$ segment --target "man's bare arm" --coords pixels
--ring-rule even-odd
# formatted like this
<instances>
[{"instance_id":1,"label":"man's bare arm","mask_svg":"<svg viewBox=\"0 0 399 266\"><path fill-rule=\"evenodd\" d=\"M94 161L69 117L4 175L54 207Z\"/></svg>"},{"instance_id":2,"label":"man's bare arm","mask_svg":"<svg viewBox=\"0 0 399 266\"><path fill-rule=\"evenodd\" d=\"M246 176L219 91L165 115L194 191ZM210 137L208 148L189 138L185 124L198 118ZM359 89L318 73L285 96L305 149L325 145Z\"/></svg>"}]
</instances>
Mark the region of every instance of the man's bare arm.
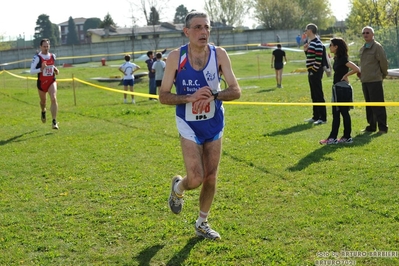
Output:
<instances>
[{"instance_id":1,"label":"man's bare arm","mask_svg":"<svg viewBox=\"0 0 399 266\"><path fill-rule=\"evenodd\" d=\"M236 78L233 72L230 59L228 56L226 51L222 48L218 47L217 50L217 56L220 68L221 68L224 78L228 86L228 87L220 92L219 93L217 99L224 101L229 101L239 99L241 95L241 90L239 86Z\"/></svg>"}]
</instances>

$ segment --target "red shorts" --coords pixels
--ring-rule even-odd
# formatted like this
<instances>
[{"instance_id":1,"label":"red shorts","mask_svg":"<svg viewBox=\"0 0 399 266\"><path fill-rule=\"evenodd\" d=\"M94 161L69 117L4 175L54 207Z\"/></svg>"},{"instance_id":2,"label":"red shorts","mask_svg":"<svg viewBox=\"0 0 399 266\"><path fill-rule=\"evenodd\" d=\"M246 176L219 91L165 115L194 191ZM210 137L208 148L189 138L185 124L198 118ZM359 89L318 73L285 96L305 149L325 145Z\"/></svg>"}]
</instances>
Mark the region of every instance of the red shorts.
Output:
<instances>
[{"instance_id":1,"label":"red shorts","mask_svg":"<svg viewBox=\"0 0 399 266\"><path fill-rule=\"evenodd\" d=\"M52 79L53 80L37 80L37 88L42 91L47 92L48 92L49 87L55 82L56 82L56 81Z\"/></svg>"}]
</instances>

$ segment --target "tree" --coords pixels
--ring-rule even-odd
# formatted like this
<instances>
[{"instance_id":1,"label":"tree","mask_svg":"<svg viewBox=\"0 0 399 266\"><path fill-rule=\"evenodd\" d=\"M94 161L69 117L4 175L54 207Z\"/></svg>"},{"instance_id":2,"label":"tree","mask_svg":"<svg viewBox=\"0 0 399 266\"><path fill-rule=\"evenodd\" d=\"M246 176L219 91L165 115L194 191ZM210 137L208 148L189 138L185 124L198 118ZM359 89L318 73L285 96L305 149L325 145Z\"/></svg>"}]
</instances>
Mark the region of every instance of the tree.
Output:
<instances>
[{"instance_id":1,"label":"tree","mask_svg":"<svg viewBox=\"0 0 399 266\"><path fill-rule=\"evenodd\" d=\"M11 45L10 42L6 42L4 36L2 35L0 35L0 51L5 50L11 49Z\"/></svg>"},{"instance_id":2,"label":"tree","mask_svg":"<svg viewBox=\"0 0 399 266\"><path fill-rule=\"evenodd\" d=\"M221 28L225 28L227 26L241 26L245 14L249 9L246 4L245 0L206 0L204 8L208 15L211 21L212 30L216 45L220 45L222 36L221 31L220 33Z\"/></svg>"},{"instance_id":3,"label":"tree","mask_svg":"<svg viewBox=\"0 0 399 266\"><path fill-rule=\"evenodd\" d=\"M346 21L348 29L348 33L351 34L359 35L361 30L365 26L369 26L373 27L376 36L378 36L378 41L383 45L386 52L389 63L391 67L397 67L399 64L399 55L397 52L399 44L399 0L353 0L351 10L347 20Z\"/></svg>"},{"instance_id":4,"label":"tree","mask_svg":"<svg viewBox=\"0 0 399 266\"><path fill-rule=\"evenodd\" d=\"M328 1L310 0L253 0L255 17L265 28L274 30L279 29L298 29L298 27L304 27L309 23L315 23L319 29L325 29L334 25L335 19L333 15Z\"/></svg>"},{"instance_id":5,"label":"tree","mask_svg":"<svg viewBox=\"0 0 399 266\"><path fill-rule=\"evenodd\" d=\"M303 14L302 10L299 5L298 0L297 2L289 0L270 0L266 1L258 1L255 12L255 16L261 23L266 29L273 29L271 30L280 29L293 29L298 28L299 19Z\"/></svg>"},{"instance_id":6,"label":"tree","mask_svg":"<svg viewBox=\"0 0 399 266\"><path fill-rule=\"evenodd\" d=\"M313 23L317 25L319 29L326 29L334 25L336 20L334 16L330 6L329 1L311 0L291 0L294 2L299 3L299 7L301 8L301 15L297 25L303 25L304 28L308 23ZM287 12L291 12L288 9Z\"/></svg>"},{"instance_id":7,"label":"tree","mask_svg":"<svg viewBox=\"0 0 399 266\"><path fill-rule=\"evenodd\" d=\"M347 22L348 27L354 27L361 28L368 25L374 28L378 28L387 27L395 25L395 12L397 12L398 6L398 0L352 0L352 6L351 11L346 22Z\"/></svg>"},{"instance_id":8,"label":"tree","mask_svg":"<svg viewBox=\"0 0 399 266\"><path fill-rule=\"evenodd\" d=\"M160 19L159 14L156 8L154 6L149 10L151 10L149 20L147 25L150 26L150 25L154 26L155 25L159 25L160 23Z\"/></svg>"},{"instance_id":9,"label":"tree","mask_svg":"<svg viewBox=\"0 0 399 266\"><path fill-rule=\"evenodd\" d=\"M161 19L158 10L162 10L163 8L161 7L167 6L167 5L169 1L167 0L140 0L140 6L138 6L138 9L142 10L147 25L158 25ZM147 8L149 7L150 11L149 13ZM155 13L153 12L156 11ZM156 24L153 23L158 23Z\"/></svg>"},{"instance_id":10,"label":"tree","mask_svg":"<svg viewBox=\"0 0 399 266\"><path fill-rule=\"evenodd\" d=\"M59 27L57 24L52 24L53 31L55 40L53 41L52 45L57 45L61 43L61 41L60 36L61 38Z\"/></svg>"},{"instance_id":11,"label":"tree","mask_svg":"<svg viewBox=\"0 0 399 266\"><path fill-rule=\"evenodd\" d=\"M162 7L167 7L170 0L134 0L134 3L130 2L132 7L132 13L136 13L137 9L142 11L147 25L152 26L153 30L153 38L148 40L154 43L150 45L155 48L149 48L156 51L158 48L159 40L160 42L159 34L156 33L157 28L155 26L160 24L162 19L158 10L166 10ZM133 25L137 19L137 14L132 15ZM134 34L134 26L132 32ZM148 9L150 10L148 13Z\"/></svg>"},{"instance_id":12,"label":"tree","mask_svg":"<svg viewBox=\"0 0 399 266\"><path fill-rule=\"evenodd\" d=\"M69 17L68 24L68 30L66 42L67 45L75 45L80 44L80 43L77 31L76 30L76 25L72 17Z\"/></svg>"},{"instance_id":13,"label":"tree","mask_svg":"<svg viewBox=\"0 0 399 266\"><path fill-rule=\"evenodd\" d=\"M50 20L48 15L44 14L40 14L36 22L36 24L34 38L33 42L35 47L39 47L40 45L40 41L45 38L49 39L51 45L58 45L58 43L59 37L57 37L53 25Z\"/></svg>"},{"instance_id":14,"label":"tree","mask_svg":"<svg viewBox=\"0 0 399 266\"><path fill-rule=\"evenodd\" d=\"M100 25L100 28L109 28L111 26L115 26L116 28L116 25L113 20L110 14L108 12L107 14L104 18L104 19Z\"/></svg>"},{"instance_id":15,"label":"tree","mask_svg":"<svg viewBox=\"0 0 399 266\"><path fill-rule=\"evenodd\" d=\"M84 22L83 29L85 33L86 33L88 29L94 29L99 28L102 22L101 19L97 18L90 18L88 19Z\"/></svg>"},{"instance_id":16,"label":"tree","mask_svg":"<svg viewBox=\"0 0 399 266\"><path fill-rule=\"evenodd\" d=\"M243 18L248 10L248 6L245 0L206 0L205 3L205 10L208 14L212 22L222 22L223 25L236 26L242 26Z\"/></svg>"},{"instance_id":17,"label":"tree","mask_svg":"<svg viewBox=\"0 0 399 266\"><path fill-rule=\"evenodd\" d=\"M176 8L176 12L175 14L173 23L176 24L184 24L185 22L185 17L187 16L188 12L187 8L183 5L181 5Z\"/></svg>"}]
</instances>

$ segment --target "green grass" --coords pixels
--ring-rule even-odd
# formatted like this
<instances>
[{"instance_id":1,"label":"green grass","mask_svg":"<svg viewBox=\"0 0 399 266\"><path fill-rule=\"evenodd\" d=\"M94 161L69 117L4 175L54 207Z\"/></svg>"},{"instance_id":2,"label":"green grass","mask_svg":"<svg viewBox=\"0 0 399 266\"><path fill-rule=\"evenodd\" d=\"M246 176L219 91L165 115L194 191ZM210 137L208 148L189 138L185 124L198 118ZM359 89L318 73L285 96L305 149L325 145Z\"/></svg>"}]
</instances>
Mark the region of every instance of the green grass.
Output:
<instances>
[{"instance_id":1,"label":"green grass","mask_svg":"<svg viewBox=\"0 0 399 266\"><path fill-rule=\"evenodd\" d=\"M4 73L0 76L0 100L2 108L0 122L0 265L313 265L328 252L355 251L399 251L398 224L399 220L398 173L398 107L387 107L389 133L382 136L361 134L359 130L366 126L365 107L357 107L351 111L354 143L350 145L320 146L317 141L328 136L331 126L331 112L328 106L328 124L316 127L302 122L311 115L311 106L240 105L226 104L226 126L217 192L209 220L211 224L223 237L218 243L195 238L193 225L198 213L199 190L186 192L184 211L178 216L171 213L167 205L171 176L185 173L174 118L174 108L140 97L136 98L137 105L122 104L122 95L75 82L76 106L71 82L59 82L59 131L52 130L50 124L41 124L35 81L19 79ZM283 80L284 89L276 89L269 49L230 56L243 93L240 102L311 102L306 74L286 75ZM117 68L76 66L62 69L59 78L77 78L112 88L123 89L118 83L96 83L91 77L119 75ZM330 256L329 259L349 259L360 265L399 265L399 258L347 258ZM287 52L289 63L285 66L284 74L304 66L302 53ZM397 80L385 80L385 101L398 102ZM351 77L356 101L363 102L360 82ZM136 92L148 92L147 78L135 85ZM324 78L326 100L330 99L331 78ZM29 77L20 70L12 70L17 75ZM136 62L144 69L144 62ZM117 65L123 62L109 62Z\"/></svg>"}]
</instances>

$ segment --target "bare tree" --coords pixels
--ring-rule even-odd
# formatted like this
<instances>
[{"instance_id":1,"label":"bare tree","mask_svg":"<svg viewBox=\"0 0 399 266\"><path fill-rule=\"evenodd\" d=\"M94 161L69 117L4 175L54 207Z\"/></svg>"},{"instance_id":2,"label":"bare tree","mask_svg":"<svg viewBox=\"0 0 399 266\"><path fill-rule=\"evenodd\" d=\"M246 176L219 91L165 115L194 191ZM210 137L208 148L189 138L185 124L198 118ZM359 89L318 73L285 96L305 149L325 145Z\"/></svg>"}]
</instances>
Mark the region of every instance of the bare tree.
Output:
<instances>
[{"instance_id":1,"label":"bare tree","mask_svg":"<svg viewBox=\"0 0 399 266\"><path fill-rule=\"evenodd\" d=\"M156 31L159 25L163 18L162 15L165 13L159 11L166 9L169 3L169 0L140 0L138 4L137 1L129 2L132 8L132 14L134 10L140 10L144 16L145 22L146 20L146 25L151 25L153 30L152 39L152 45L155 51L158 49L158 45L160 41L159 34L156 34Z\"/></svg>"},{"instance_id":2,"label":"bare tree","mask_svg":"<svg viewBox=\"0 0 399 266\"><path fill-rule=\"evenodd\" d=\"M130 9L132 16L131 14L132 28L132 34L130 40L131 38L132 46L132 59L134 62L135 58L135 47L136 29L137 23L139 19L139 18L135 16L134 8L132 4L133 3L129 3L130 5Z\"/></svg>"}]
</instances>

